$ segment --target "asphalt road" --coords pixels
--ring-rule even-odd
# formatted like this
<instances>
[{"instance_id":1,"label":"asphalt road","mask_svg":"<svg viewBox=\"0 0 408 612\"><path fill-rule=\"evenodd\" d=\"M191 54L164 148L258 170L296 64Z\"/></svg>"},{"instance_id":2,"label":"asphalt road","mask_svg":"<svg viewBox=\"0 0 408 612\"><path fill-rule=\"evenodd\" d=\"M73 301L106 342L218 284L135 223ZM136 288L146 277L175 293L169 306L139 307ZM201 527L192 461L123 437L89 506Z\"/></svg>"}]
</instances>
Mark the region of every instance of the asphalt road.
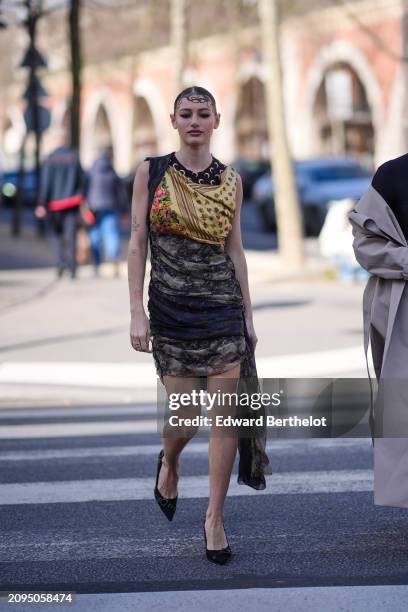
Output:
<instances>
[{"instance_id":1,"label":"asphalt road","mask_svg":"<svg viewBox=\"0 0 408 612\"><path fill-rule=\"evenodd\" d=\"M273 470L265 491L257 492L236 483L236 463L226 505L226 529L234 555L230 565L220 568L209 564L205 557L202 524L208 492L207 438L199 437L184 450L177 512L173 523L167 522L153 500L155 468L160 445L153 405L143 404L156 390L131 392L131 388L152 369L151 356L135 354L128 345L127 280L82 278L75 283L57 283L47 276L52 257L48 246L28 233L17 244L5 236L5 226L0 224L0 257L2 297L2 398L0 406L0 590L74 590L79 594L73 609L82 611L171 610L235 610L240 608L289 612L406 611L408 598L408 521L406 509L373 506L372 451L370 439L318 440L269 440L268 451ZM365 376L361 329L361 286L342 286L322 280L316 282L265 284L258 280L251 288L258 337L257 360L260 376ZM244 243L247 248L269 248L274 237L261 231L251 209L243 209ZM62 608L48 604L34 609L55 610ZM18 610L33 610L33 605L18 604ZM0 610L12 609L0 597Z\"/></svg>"},{"instance_id":2,"label":"asphalt road","mask_svg":"<svg viewBox=\"0 0 408 612\"><path fill-rule=\"evenodd\" d=\"M267 489L259 493L236 483L236 463L225 510L226 529L234 555L229 565L219 568L205 560L202 527L208 489L207 438L199 437L186 448L181 463L180 499L173 523L167 522L156 505L152 495L157 454L161 447L154 420L154 406L48 407L1 409L0 414L0 526L1 590L68 591L94 595L86 600L79 596L74 609L163 609L168 593L185 605L182 591L219 591L217 602L253 596L253 589L270 589L269 602L275 589L286 594L282 605L273 606L273 610L356 609L346 602L359 600L362 586L366 603L381 584L389 589L376 594L377 604L385 596L381 610L405 610L406 588L395 597L395 586L408 584L408 520L406 510L373 506L371 441L366 439L320 440L270 440L267 447L274 474L267 477ZM126 594L127 599L115 608L115 598L107 605L107 593ZM67 425L80 424L76 435L67 435ZM318 593L317 604L304 605L311 593ZM337 597L338 608L333 608L333 587L340 587ZM137 432L126 434L129 421L134 423ZM193 602L189 609L204 609Z\"/></svg>"}]
</instances>

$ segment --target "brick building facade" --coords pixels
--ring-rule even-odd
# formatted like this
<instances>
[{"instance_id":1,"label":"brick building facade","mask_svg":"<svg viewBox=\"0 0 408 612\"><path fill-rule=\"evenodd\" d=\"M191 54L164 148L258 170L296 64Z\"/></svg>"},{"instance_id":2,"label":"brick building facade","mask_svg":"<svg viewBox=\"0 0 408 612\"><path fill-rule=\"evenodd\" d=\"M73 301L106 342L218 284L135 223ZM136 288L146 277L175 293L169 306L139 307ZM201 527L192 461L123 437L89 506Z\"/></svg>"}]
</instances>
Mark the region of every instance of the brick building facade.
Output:
<instances>
[{"instance_id":1,"label":"brick building facade","mask_svg":"<svg viewBox=\"0 0 408 612\"><path fill-rule=\"evenodd\" d=\"M297 158L323 154L349 153L368 164L376 164L405 152L404 130L405 73L402 59L403 39L402 24L404 0L357 0L353 2L328 1L310 2L308 8L285 13L283 18L281 43L288 131L293 154ZM82 23L85 57L82 80L81 155L85 166L91 163L100 144L111 140L114 147L116 165L120 173L128 173L146 154L165 153L178 147L177 132L172 128L169 117L175 94L173 82L174 57L168 30L169 16L168 0L159 3L155 0L156 10L162 9L157 20L148 12L150 35L133 44L132 38L141 17L134 16L134 30L130 13L112 21L112 12L98 17L99 27L95 26L91 12L84 11ZM225 11L212 29L210 20L199 19L196 12L201 3L191 2L188 54L185 84L198 84L208 88L215 95L222 124L214 134L212 153L227 163L240 156L252 158L266 157L268 153L264 92L265 72L255 3L248 0L236 0L240 3L239 24L231 22L228 2L218 3ZM2 35L0 46L2 52L0 104L0 130L1 146L6 166L15 165L20 141L24 132L22 94L25 76L17 64L27 43L23 31L15 31ZM49 60L49 67L41 79L50 95L46 102L51 110L52 123L43 140L43 154L53 146L55 132L65 122L70 85L69 74L66 67L66 41L62 33L65 22L60 14L43 20L38 46ZM193 28L197 22L201 26L197 32ZM116 35L111 34L115 22Z\"/></svg>"}]
</instances>

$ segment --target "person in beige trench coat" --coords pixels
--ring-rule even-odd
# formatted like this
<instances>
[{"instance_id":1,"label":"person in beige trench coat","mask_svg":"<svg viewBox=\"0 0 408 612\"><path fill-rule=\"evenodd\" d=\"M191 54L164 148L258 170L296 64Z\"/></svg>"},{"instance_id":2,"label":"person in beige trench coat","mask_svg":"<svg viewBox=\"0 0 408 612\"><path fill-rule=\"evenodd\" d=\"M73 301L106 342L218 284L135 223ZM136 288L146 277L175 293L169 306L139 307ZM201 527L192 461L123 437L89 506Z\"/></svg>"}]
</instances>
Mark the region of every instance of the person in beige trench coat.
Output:
<instances>
[{"instance_id":1,"label":"person in beige trench coat","mask_svg":"<svg viewBox=\"0 0 408 612\"><path fill-rule=\"evenodd\" d=\"M357 262L371 274L365 289L363 299L364 343L366 355L370 343L375 373L378 383L378 392L370 411L370 426L372 435L374 458L374 505L408 507L408 291L407 287L408 273L408 243L394 212L372 183L366 192L348 216L353 228L353 246Z\"/></svg>"}]
</instances>

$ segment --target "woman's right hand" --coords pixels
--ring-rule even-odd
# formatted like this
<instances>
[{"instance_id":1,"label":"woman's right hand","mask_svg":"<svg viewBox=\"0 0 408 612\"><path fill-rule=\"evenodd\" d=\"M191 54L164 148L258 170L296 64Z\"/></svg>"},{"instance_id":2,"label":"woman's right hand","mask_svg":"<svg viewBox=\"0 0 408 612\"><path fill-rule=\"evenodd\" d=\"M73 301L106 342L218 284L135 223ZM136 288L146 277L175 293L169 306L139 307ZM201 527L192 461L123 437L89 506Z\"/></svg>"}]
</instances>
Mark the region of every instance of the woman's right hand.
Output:
<instances>
[{"instance_id":1,"label":"woman's right hand","mask_svg":"<svg viewBox=\"0 0 408 612\"><path fill-rule=\"evenodd\" d=\"M152 353L152 349L149 349L150 335L150 325L148 317L146 316L145 312L141 312L136 314L131 317L130 332L131 345L136 351Z\"/></svg>"}]
</instances>

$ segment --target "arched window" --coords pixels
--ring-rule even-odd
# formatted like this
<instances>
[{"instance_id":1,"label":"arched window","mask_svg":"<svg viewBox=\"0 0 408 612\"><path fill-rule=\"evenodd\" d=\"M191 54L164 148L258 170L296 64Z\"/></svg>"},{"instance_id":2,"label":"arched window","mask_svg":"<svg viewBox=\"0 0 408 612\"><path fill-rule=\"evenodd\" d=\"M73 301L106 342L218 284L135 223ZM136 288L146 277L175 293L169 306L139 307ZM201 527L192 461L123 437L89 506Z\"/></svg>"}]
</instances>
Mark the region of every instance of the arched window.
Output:
<instances>
[{"instance_id":1,"label":"arched window","mask_svg":"<svg viewBox=\"0 0 408 612\"><path fill-rule=\"evenodd\" d=\"M132 137L132 165L135 166L147 156L158 154L157 138L152 115L147 101L142 96L136 96L134 100L134 113Z\"/></svg>"},{"instance_id":2,"label":"arched window","mask_svg":"<svg viewBox=\"0 0 408 612\"><path fill-rule=\"evenodd\" d=\"M321 154L328 155L351 155L367 165L372 165L374 153L374 131L371 112L364 86L355 71L347 63L338 63L330 67L325 74L318 90L314 106L314 115L317 126Z\"/></svg>"},{"instance_id":3,"label":"arched window","mask_svg":"<svg viewBox=\"0 0 408 612\"><path fill-rule=\"evenodd\" d=\"M266 115L265 92L263 83L256 77L252 77L241 86L239 94L239 98L236 116L236 146L238 157L252 160L267 159L269 154Z\"/></svg>"},{"instance_id":4,"label":"arched window","mask_svg":"<svg viewBox=\"0 0 408 612\"><path fill-rule=\"evenodd\" d=\"M94 151L94 158L102 148L112 144L112 133L110 124L108 116L106 111L103 105L100 105L97 112L95 122L95 128Z\"/></svg>"}]
</instances>

